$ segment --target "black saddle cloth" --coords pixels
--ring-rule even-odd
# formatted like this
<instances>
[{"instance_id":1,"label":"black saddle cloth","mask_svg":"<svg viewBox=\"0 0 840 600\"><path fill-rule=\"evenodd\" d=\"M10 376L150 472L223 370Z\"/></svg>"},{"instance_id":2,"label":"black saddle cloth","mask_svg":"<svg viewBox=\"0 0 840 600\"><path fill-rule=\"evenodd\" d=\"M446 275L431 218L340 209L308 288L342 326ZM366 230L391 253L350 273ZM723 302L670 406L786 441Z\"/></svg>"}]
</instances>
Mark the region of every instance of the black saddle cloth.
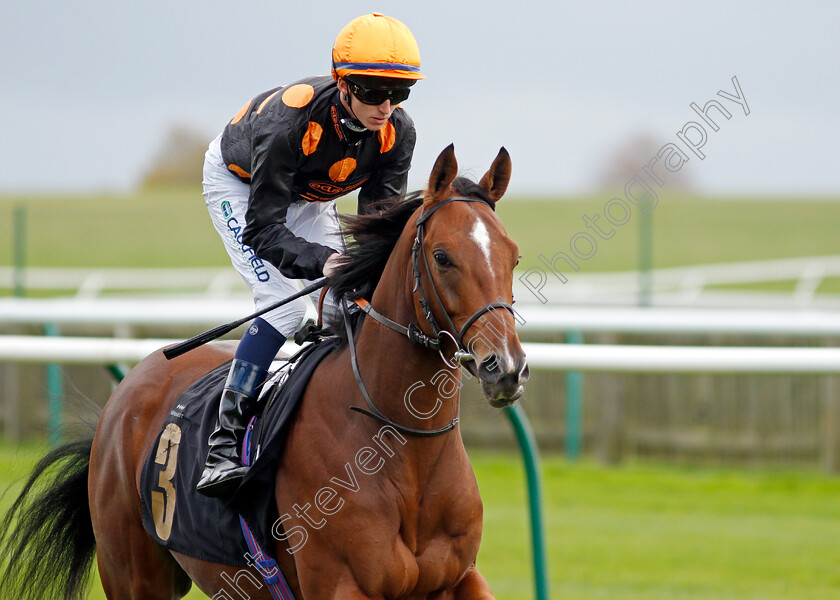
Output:
<instances>
[{"instance_id":1,"label":"black saddle cloth","mask_svg":"<svg viewBox=\"0 0 840 600\"><path fill-rule=\"evenodd\" d=\"M307 346L285 365L279 382L266 392L266 407L251 441L251 457L258 446L261 450L235 495L229 500L208 498L195 491L208 449L208 439L216 425L219 403L231 362L225 363L196 381L180 396L171 410L145 464L141 477L141 491L144 527L154 540L166 548L201 560L234 566L246 566L248 548L242 535L239 514L244 517L263 549L271 554L275 544L271 536L271 527L277 517L274 495L275 472L285 443L286 433L312 374L322 359L336 347L336 339L329 338Z\"/></svg>"}]
</instances>

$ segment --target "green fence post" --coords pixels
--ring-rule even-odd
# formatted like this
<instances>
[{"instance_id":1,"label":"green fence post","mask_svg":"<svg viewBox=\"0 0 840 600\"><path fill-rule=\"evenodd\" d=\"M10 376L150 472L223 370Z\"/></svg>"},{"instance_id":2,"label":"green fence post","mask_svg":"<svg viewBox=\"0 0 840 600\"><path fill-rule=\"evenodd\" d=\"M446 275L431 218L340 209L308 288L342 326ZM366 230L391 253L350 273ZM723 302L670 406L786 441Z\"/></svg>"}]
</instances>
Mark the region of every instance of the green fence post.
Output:
<instances>
[{"instance_id":1,"label":"green fence post","mask_svg":"<svg viewBox=\"0 0 840 600\"><path fill-rule=\"evenodd\" d=\"M513 426L522 454L527 478L535 584L535 596L537 600L549 600L548 566L542 507L542 500L541 479L538 450L535 438L526 415L520 404L517 403L504 409Z\"/></svg>"},{"instance_id":2,"label":"green fence post","mask_svg":"<svg viewBox=\"0 0 840 600\"><path fill-rule=\"evenodd\" d=\"M15 297L25 297L26 233L26 227L27 215L25 206L21 204L15 205L13 221L13 253L14 275L14 288L13 293Z\"/></svg>"},{"instance_id":3,"label":"green fence post","mask_svg":"<svg viewBox=\"0 0 840 600\"><path fill-rule=\"evenodd\" d=\"M47 392L48 400L49 423L48 427L50 443L54 448L60 444L62 435L63 409L63 377L61 365L52 363L46 365ZM45 334L50 337L56 337L60 336L60 331L57 325L53 323L45 323Z\"/></svg>"},{"instance_id":4,"label":"green fence post","mask_svg":"<svg viewBox=\"0 0 840 600\"><path fill-rule=\"evenodd\" d=\"M569 460L576 460L580 454L582 443L582 416L583 374L579 371L567 371L566 376L566 453ZM571 344L583 344L583 335L578 331L568 331L566 335L566 343Z\"/></svg>"},{"instance_id":5,"label":"green fence post","mask_svg":"<svg viewBox=\"0 0 840 600\"><path fill-rule=\"evenodd\" d=\"M642 209L639 219L639 291L638 302L639 306L646 307L651 305L652 289L652 271L653 255L652 251L653 241L653 221L652 212L647 212Z\"/></svg>"},{"instance_id":6,"label":"green fence post","mask_svg":"<svg viewBox=\"0 0 840 600\"><path fill-rule=\"evenodd\" d=\"M116 382L121 382L125 378L128 373L126 369L119 365L116 364L112 365L108 365L107 368L110 373Z\"/></svg>"}]
</instances>

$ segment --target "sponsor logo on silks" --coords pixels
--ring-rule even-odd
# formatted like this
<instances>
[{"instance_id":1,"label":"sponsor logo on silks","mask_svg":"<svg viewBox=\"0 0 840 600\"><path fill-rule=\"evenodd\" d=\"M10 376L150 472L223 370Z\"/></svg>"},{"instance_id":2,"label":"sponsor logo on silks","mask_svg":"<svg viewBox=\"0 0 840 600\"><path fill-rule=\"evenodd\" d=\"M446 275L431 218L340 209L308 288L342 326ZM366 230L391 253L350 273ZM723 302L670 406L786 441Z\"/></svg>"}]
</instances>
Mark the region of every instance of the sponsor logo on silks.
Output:
<instances>
[{"instance_id":1,"label":"sponsor logo on silks","mask_svg":"<svg viewBox=\"0 0 840 600\"><path fill-rule=\"evenodd\" d=\"M250 328L248 329L248 333L253 336L256 335L259 331L257 324L252 324Z\"/></svg>"},{"instance_id":2,"label":"sponsor logo on silks","mask_svg":"<svg viewBox=\"0 0 840 600\"><path fill-rule=\"evenodd\" d=\"M221 206L222 212L225 219L229 219L233 213L230 203L227 201L222 201Z\"/></svg>"},{"instance_id":3,"label":"sponsor logo on silks","mask_svg":"<svg viewBox=\"0 0 840 600\"><path fill-rule=\"evenodd\" d=\"M330 184L326 184L314 182L310 182L309 186L323 193L333 195L341 193L344 188Z\"/></svg>"},{"instance_id":4,"label":"sponsor logo on silks","mask_svg":"<svg viewBox=\"0 0 840 600\"><path fill-rule=\"evenodd\" d=\"M338 196L346 194L366 183L369 177L366 177L360 181L346 186L340 186L326 182L309 182L307 186L323 195L319 197L311 193L302 193L301 196L310 201L328 201L333 199Z\"/></svg>"},{"instance_id":5,"label":"sponsor logo on silks","mask_svg":"<svg viewBox=\"0 0 840 600\"><path fill-rule=\"evenodd\" d=\"M257 279L261 282L266 282L270 279L270 275L263 261L257 257L251 247L243 243L242 236L243 227L239 225L238 220L234 217L227 218L227 226L232 233L236 242L239 246L242 253L246 258L250 264L253 272Z\"/></svg>"}]
</instances>

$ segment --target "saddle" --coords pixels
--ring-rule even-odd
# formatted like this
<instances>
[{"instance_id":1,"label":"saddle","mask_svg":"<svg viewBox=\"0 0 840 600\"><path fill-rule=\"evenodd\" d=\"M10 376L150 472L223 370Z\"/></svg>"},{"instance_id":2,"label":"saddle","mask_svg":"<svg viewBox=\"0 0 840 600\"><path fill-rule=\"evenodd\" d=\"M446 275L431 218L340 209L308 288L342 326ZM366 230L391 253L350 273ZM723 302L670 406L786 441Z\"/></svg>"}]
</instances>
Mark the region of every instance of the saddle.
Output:
<instances>
[{"instance_id":1,"label":"saddle","mask_svg":"<svg viewBox=\"0 0 840 600\"><path fill-rule=\"evenodd\" d=\"M208 449L208 439L216 424L219 402L230 366L228 362L214 369L195 382L179 396L169 413L146 461L141 476L141 494L144 528L155 541L168 549L201 560L233 566L247 566L249 549L243 537L239 516L244 517L262 548L274 548L271 528L277 517L274 495L275 474L285 444L286 434L311 376L320 361L336 347L335 338L322 338L301 350L269 378L263 390L263 414L253 422L246 440L252 461L251 467L234 496L228 500L206 497L195 491Z\"/></svg>"}]
</instances>

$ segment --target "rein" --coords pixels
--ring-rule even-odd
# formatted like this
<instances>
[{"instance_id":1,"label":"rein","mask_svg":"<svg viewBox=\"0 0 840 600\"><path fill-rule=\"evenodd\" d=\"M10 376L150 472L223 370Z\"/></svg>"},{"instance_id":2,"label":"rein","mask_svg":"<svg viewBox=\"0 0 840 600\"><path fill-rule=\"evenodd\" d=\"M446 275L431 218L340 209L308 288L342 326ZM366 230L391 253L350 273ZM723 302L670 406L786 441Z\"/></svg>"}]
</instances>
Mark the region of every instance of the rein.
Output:
<instances>
[{"instance_id":1,"label":"rein","mask_svg":"<svg viewBox=\"0 0 840 600\"><path fill-rule=\"evenodd\" d=\"M473 375L477 377L474 355L463 345L463 338L470 326L490 310L501 308L514 313L513 307L508 303L499 301L486 304L473 313L465 322L460 329L456 327L448 313L436 288L429 263L423 248L426 221L442 206L456 201L485 203L492 209L492 205L482 199L456 196L444 200L435 205L427 212L421 213L416 222L417 233L412 248L412 268L415 283L412 292L419 292L420 297L419 301L426 320L432 331L432 336L427 335L414 323L404 326L380 314L365 300L357 300L356 304L368 315L382 325L404 335L414 344L437 351L447 365L454 368L443 354L442 345L442 335L447 336L458 346L453 358L464 365ZM431 430L414 429L400 425L387 417L376 407L366 389L359 370L352 330L349 319L349 313L345 304L344 309L344 318L349 344L351 363L355 377L369 410L354 406L350 409L371 417L407 435L419 437L433 437L450 431L456 427L459 421L459 415L443 427ZM434 317L423 283L421 269L421 257L423 266L436 301L446 320L449 330L441 328Z\"/></svg>"},{"instance_id":2,"label":"rein","mask_svg":"<svg viewBox=\"0 0 840 600\"><path fill-rule=\"evenodd\" d=\"M350 409L375 419L394 428L401 433L416 437L433 437L450 431L456 427L459 421L458 415L447 425L438 429L426 430L411 428L399 424L385 416L375 405L371 399L359 371L354 339L346 305L344 305L344 322L348 337L352 369L358 385L369 409L353 406Z\"/></svg>"}]
</instances>

